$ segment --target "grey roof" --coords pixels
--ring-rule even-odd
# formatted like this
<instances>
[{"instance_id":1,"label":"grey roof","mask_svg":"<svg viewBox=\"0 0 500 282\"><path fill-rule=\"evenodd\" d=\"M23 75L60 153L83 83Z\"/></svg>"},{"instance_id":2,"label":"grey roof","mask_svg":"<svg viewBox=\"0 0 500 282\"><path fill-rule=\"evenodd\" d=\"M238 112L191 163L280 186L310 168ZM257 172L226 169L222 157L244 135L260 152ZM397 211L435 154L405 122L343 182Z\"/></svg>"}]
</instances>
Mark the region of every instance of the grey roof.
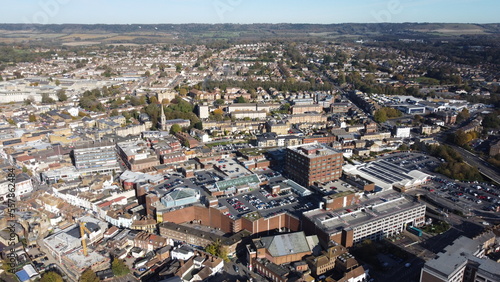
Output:
<instances>
[{"instance_id":1,"label":"grey roof","mask_svg":"<svg viewBox=\"0 0 500 282\"><path fill-rule=\"evenodd\" d=\"M479 248L478 242L472 239L462 236L454 241L453 244L446 247L443 253L441 253L434 259L429 261L425 264L425 268L430 269L446 277L449 277L455 273L463 265L467 263L469 258L476 254Z\"/></svg>"},{"instance_id":2,"label":"grey roof","mask_svg":"<svg viewBox=\"0 0 500 282\"><path fill-rule=\"evenodd\" d=\"M305 236L304 232L298 232L292 233L279 235L275 236L261 238L260 240L263 245L269 252L273 257L278 257L293 254L303 253L306 252L310 252L311 250Z\"/></svg>"}]
</instances>

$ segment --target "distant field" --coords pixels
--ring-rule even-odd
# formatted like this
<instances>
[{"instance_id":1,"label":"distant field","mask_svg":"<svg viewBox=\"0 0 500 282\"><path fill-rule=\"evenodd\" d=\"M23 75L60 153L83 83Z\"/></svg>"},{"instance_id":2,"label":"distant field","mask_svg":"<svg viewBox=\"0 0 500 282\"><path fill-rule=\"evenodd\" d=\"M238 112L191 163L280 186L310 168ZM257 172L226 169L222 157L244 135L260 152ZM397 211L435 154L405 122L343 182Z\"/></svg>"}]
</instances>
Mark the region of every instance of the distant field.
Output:
<instances>
[{"instance_id":1,"label":"distant field","mask_svg":"<svg viewBox=\"0 0 500 282\"><path fill-rule=\"evenodd\" d=\"M101 44L101 42L97 41L79 41L75 42L68 42L62 43L62 45L69 46L79 46L96 45Z\"/></svg>"},{"instance_id":2,"label":"distant field","mask_svg":"<svg viewBox=\"0 0 500 282\"><path fill-rule=\"evenodd\" d=\"M75 34L69 34L60 38L61 40L68 41L74 40L78 38L79 38L82 40L96 39L100 39L110 37L116 36L118 34L89 34L77 33Z\"/></svg>"},{"instance_id":3,"label":"distant field","mask_svg":"<svg viewBox=\"0 0 500 282\"><path fill-rule=\"evenodd\" d=\"M468 35L479 34L481 35L490 33L486 29L478 25L472 24L428 24L424 27L411 29L414 31L426 33L436 34L449 35L457 36L462 35Z\"/></svg>"}]
</instances>

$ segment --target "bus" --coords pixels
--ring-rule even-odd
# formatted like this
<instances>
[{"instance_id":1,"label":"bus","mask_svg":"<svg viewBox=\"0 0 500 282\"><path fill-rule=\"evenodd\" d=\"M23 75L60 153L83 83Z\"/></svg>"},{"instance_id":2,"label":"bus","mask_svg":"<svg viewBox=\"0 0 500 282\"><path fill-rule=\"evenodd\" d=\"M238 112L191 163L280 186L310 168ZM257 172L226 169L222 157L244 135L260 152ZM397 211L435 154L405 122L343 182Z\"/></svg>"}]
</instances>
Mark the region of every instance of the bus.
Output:
<instances>
[{"instance_id":1,"label":"bus","mask_svg":"<svg viewBox=\"0 0 500 282\"><path fill-rule=\"evenodd\" d=\"M407 230L413 234L419 236L419 237L422 236L422 230L419 229L412 226L409 226Z\"/></svg>"}]
</instances>

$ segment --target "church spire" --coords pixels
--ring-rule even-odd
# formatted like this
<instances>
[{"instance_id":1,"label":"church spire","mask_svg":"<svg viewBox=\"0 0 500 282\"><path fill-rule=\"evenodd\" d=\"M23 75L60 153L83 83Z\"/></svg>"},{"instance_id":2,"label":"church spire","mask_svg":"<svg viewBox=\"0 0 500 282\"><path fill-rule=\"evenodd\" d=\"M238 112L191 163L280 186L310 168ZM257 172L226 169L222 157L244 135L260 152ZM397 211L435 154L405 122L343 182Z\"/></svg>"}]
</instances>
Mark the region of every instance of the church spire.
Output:
<instances>
[{"instance_id":1,"label":"church spire","mask_svg":"<svg viewBox=\"0 0 500 282\"><path fill-rule=\"evenodd\" d=\"M160 104L161 109L160 120L161 126L161 130L164 131L166 130L166 116L165 116L163 104Z\"/></svg>"}]
</instances>

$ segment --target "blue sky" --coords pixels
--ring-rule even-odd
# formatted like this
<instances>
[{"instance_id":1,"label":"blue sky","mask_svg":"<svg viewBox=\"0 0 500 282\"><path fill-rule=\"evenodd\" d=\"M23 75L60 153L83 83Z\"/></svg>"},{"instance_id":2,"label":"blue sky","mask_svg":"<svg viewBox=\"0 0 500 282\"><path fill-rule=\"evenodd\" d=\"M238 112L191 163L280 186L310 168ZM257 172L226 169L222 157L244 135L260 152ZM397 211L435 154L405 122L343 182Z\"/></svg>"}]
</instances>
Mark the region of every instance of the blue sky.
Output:
<instances>
[{"instance_id":1,"label":"blue sky","mask_svg":"<svg viewBox=\"0 0 500 282\"><path fill-rule=\"evenodd\" d=\"M320 24L359 22L364 23L387 22L443 22L466 23L500 23L500 1L496 0L351 0L239 0L148 0L144 1L130 0L0 0L1 13L0 23L76 23L93 24L97 23L114 24L126 24L141 23L145 24L168 23L322 23Z\"/></svg>"}]
</instances>

